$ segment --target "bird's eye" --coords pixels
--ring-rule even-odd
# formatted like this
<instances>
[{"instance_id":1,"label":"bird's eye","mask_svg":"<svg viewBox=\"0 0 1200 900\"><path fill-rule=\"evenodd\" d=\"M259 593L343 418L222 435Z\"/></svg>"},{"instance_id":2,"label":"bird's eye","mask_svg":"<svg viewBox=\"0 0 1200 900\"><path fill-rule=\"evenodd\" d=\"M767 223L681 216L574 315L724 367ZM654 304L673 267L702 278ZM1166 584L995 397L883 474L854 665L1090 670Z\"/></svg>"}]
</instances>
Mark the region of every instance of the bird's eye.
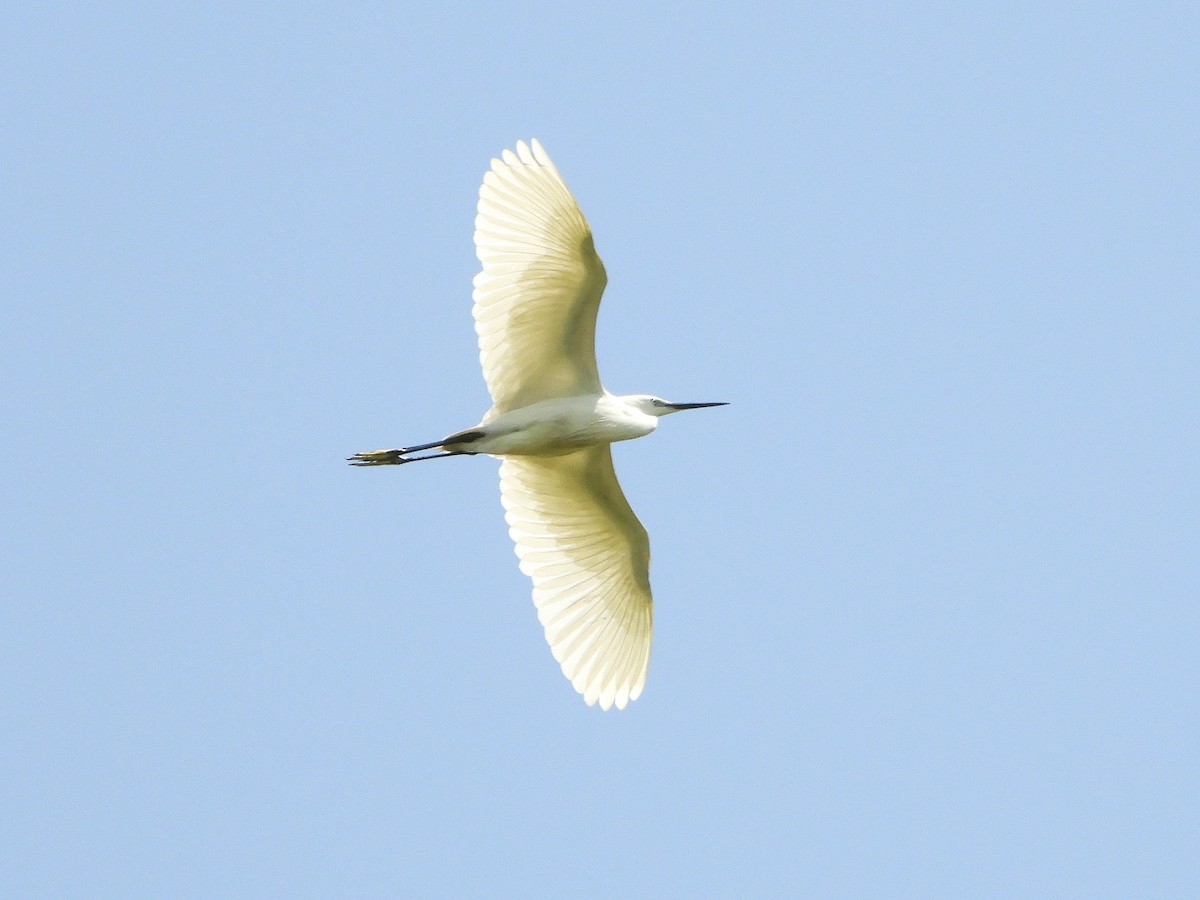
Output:
<instances>
[{"instance_id":1,"label":"bird's eye","mask_svg":"<svg viewBox=\"0 0 1200 900\"><path fill-rule=\"evenodd\" d=\"M666 402L660 399L654 398L652 401L652 405L657 407L661 407L666 406Z\"/></svg>"}]
</instances>

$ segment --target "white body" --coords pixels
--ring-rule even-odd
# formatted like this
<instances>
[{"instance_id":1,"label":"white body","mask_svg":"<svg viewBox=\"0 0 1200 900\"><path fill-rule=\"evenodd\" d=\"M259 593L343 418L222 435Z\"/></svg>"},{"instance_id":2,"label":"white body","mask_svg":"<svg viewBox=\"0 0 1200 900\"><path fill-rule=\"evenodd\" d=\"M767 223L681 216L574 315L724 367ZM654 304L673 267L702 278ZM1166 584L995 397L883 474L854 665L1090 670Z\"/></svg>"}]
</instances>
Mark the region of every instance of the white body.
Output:
<instances>
[{"instance_id":1,"label":"white body","mask_svg":"<svg viewBox=\"0 0 1200 900\"><path fill-rule=\"evenodd\" d=\"M623 398L605 392L601 394L549 399L489 417L469 432L482 431L485 436L464 444L456 444L451 436L443 446L447 449L483 453L499 456L556 456L589 446L629 440L650 434L657 427L658 417L642 410L640 397Z\"/></svg>"}]
</instances>

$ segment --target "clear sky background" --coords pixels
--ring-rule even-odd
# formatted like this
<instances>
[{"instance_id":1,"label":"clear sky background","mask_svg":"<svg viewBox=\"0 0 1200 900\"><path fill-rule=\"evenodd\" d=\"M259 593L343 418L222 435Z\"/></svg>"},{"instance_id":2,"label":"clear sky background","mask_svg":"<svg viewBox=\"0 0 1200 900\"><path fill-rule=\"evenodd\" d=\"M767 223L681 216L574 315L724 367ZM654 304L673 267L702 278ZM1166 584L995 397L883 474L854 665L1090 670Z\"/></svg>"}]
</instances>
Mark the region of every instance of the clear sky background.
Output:
<instances>
[{"instance_id":1,"label":"clear sky background","mask_svg":"<svg viewBox=\"0 0 1200 900\"><path fill-rule=\"evenodd\" d=\"M2 103L0 716L0 891L7 896L420 896L1188 897L1200 886L1200 302L1200 16L1194 4L421 4L36 4L0 13ZM646 693L621 714L586 707L552 662L505 530L492 459L365 471L345 465L351 452L433 439L476 422L487 406L469 312L475 192L492 155L534 135L543 142L588 215L611 278L598 329L600 368L610 390L733 404L666 420L655 436L616 448L618 475L653 539L657 642Z\"/></svg>"}]
</instances>

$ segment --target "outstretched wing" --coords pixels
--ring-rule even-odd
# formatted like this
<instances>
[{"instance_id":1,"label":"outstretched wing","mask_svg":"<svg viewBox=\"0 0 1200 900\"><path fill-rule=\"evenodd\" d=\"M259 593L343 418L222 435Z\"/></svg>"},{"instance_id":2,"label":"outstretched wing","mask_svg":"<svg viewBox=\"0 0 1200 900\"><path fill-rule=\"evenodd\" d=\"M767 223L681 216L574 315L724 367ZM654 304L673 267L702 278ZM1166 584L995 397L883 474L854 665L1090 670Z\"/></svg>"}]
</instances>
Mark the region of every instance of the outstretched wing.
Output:
<instances>
[{"instance_id":1,"label":"outstretched wing","mask_svg":"<svg viewBox=\"0 0 1200 900\"><path fill-rule=\"evenodd\" d=\"M652 604L649 576L650 551L647 533L633 513L615 477L609 445L598 445L557 457L506 457L500 468L501 496L521 570L532 578L534 603L551 649L564 674L589 705L598 702L605 711L615 704L619 710L641 694L648 670L652 628Z\"/></svg>"},{"instance_id":2,"label":"outstretched wing","mask_svg":"<svg viewBox=\"0 0 1200 900\"><path fill-rule=\"evenodd\" d=\"M541 145L535 139L530 146L518 141L515 153L506 149L486 173L480 191L474 239L482 270L474 277L473 310L484 377L497 414L547 399L601 392L594 347L596 313L606 282L605 269L595 250L590 229L581 210Z\"/></svg>"}]
</instances>

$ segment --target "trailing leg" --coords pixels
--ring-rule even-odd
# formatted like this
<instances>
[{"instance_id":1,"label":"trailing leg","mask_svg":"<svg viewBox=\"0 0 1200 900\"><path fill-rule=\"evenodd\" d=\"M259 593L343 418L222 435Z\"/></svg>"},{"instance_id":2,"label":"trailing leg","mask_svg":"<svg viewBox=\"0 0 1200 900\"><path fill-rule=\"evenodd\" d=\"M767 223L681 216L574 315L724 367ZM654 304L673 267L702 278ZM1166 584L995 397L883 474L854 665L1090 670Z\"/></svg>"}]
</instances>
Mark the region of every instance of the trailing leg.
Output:
<instances>
[{"instance_id":1,"label":"trailing leg","mask_svg":"<svg viewBox=\"0 0 1200 900\"><path fill-rule=\"evenodd\" d=\"M392 450L382 450L355 454L347 460L354 466L370 466L399 465L412 462L461 455L475 455L460 451L449 451L418 456L405 456L406 453L414 452L415 448L401 448Z\"/></svg>"},{"instance_id":2,"label":"trailing leg","mask_svg":"<svg viewBox=\"0 0 1200 900\"><path fill-rule=\"evenodd\" d=\"M484 432L477 429L471 429L453 434L439 441L394 449L357 453L348 459L351 465L360 466L398 465L410 462L459 455L476 455L472 451L460 449L447 449L452 446L457 447L474 442L484 436ZM440 449L444 451L423 456L412 456L411 454L433 449Z\"/></svg>"}]
</instances>

